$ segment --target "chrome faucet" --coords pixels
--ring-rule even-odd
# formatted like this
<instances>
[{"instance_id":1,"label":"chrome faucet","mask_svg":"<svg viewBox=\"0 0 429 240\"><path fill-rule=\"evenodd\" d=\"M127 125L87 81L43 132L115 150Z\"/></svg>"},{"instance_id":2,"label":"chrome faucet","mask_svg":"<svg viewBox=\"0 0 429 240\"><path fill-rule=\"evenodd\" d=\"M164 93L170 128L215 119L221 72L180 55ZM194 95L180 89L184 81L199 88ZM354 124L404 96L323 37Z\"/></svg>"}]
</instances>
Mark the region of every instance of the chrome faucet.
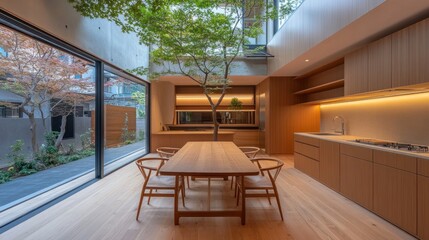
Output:
<instances>
[{"instance_id":1,"label":"chrome faucet","mask_svg":"<svg viewBox=\"0 0 429 240\"><path fill-rule=\"evenodd\" d=\"M334 132L337 133L341 133L343 136L345 133L345 121L343 117L339 116L335 116L333 119L334 127ZM335 121L338 119L340 119L341 123L341 131L337 131L335 125Z\"/></svg>"}]
</instances>

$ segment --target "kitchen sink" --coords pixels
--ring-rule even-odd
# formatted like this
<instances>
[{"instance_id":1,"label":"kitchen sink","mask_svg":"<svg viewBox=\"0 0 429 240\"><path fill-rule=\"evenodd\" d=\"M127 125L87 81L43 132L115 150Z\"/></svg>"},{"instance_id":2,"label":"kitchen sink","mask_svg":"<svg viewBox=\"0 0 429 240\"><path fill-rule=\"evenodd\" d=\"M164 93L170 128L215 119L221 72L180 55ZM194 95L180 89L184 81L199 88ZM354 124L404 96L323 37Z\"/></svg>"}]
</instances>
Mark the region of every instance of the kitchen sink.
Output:
<instances>
[{"instance_id":1,"label":"kitchen sink","mask_svg":"<svg viewBox=\"0 0 429 240\"><path fill-rule=\"evenodd\" d=\"M340 135L336 133L322 132L314 132L316 133L311 133L309 134L317 135L332 136L338 136Z\"/></svg>"}]
</instances>

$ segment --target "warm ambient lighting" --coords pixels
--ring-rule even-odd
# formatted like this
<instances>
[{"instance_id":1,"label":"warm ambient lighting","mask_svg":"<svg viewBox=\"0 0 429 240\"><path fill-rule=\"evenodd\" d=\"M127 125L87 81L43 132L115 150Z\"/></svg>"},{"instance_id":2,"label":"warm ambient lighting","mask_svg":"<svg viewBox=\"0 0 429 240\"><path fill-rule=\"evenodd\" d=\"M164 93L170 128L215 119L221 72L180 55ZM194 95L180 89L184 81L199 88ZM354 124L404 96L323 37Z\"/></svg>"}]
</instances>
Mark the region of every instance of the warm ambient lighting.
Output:
<instances>
[{"instance_id":1,"label":"warm ambient lighting","mask_svg":"<svg viewBox=\"0 0 429 240\"><path fill-rule=\"evenodd\" d=\"M409 102L416 102L414 101L422 102L424 101L428 103L428 108L429 106L429 93L420 93L418 94L414 94L398 96L386 97L374 99L359 100L355 101L338 103L331 103L321 104L320 107L323 108L337 107L348 106L355 106L365 104L379 104L386 105L400 102L404 103Z\"/></svg>"},{"instance_id":2,"label":"warm ambient lighting","mask_svg":"<svg viewBox=\"0 0 429 240\"><path fill-rule=\"evenodd\" d=\"M309 62L311 60L307 59L306 58L305 62Z\"/></svg>"},{"instance_id":3,"label":"warm ambient lighting","mask_svg":"<svg viewBox=\"0 0 429 240\"><path fill-rule=\"evenodd\" d=\"M208 102L207 98L205 95L201 94L177 94L176 97L176 104L179 105L184 105L207 104ZM232 99L232 98L236 97L237 98L241 101L243 105L253 105L254 103L254 99L253 95L247 94L230 94L232 95L227 95L223 97L222 105L229 105ZM217 102L220 96L220 94L215 94L211 95L214 102Z\"/></svg>"}]
</instances>

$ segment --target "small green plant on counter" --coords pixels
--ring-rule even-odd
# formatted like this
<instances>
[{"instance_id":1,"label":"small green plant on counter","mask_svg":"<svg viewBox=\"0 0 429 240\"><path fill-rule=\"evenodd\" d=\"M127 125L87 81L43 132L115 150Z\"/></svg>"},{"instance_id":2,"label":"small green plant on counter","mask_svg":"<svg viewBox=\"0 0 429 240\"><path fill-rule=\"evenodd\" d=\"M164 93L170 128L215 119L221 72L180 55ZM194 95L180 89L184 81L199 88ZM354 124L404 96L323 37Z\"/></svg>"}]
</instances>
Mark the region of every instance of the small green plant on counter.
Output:
<instances>
[{"instance_id":1,"label":"small green plant on counter","mask_svg":"<svg viewBox=\"0 0 429 240\"><path fill-rule=\"evenodd\" d=\"M242 108L242 103L237 97L233 97L231 100L229 108L233 110L241 110Z\"/></svg>"}]
</instances>

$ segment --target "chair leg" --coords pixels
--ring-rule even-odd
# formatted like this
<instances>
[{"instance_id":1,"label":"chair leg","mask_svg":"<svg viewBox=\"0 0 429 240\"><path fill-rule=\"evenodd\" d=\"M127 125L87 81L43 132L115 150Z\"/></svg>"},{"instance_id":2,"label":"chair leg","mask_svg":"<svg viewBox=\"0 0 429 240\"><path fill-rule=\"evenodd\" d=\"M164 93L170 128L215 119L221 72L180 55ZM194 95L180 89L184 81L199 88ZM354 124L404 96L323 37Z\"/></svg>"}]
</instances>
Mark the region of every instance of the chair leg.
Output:
<instances>
[{"instance_id":1,"label":"chair leg","mask_svg":"<svg viewBox=\"0 0 429 240\"><path fill-rule=\"evenodd\" d=\"M181 193L182 196L182 204L184 208L185 206L185 186L183 183L181 188L182 194Z\"/></svg>"},{"instance_id":2,"label":"chair leg","mask_svg":"<svg viewBox=\"0 0 429 240\"><path fill-rule=\"evenodd\" d=\"M283 215L280 202L276 186L274 184L273 188L275 195L278 206L282 221L284 221L283 216Z\"/></svg>"},{"instance_id":3,"label":"chair leg","mask_svg":"<svg viewBox=\"0 0 429 240\"><path fill-rule=\"evenodd\" d=\"M268 189L266 189L266 192L268 200L270 205L272 205L271 202Z\"/></svg>"},{"instance_id":4,"label":"chair leg","mask_svg":"<svg viewBox=\"0 0 429 240\"><path fill-rule=\"evenodd\" d=\"M239 190L235 192L237 192L236 196L237 194L236 206L240 205L239 204L240 194L240 187L237 187L238 185L237 183L236 187L236 189L237 189ZM235 180L238 181L238 179Z\"/></svg>"},{"instance_id":5,"label":"chair leg","mask_svg":"<svg viewBox=\"0 0 429 240\"><path fill-rule=\"evenodd\" d=\"M236 177L236 180L234 192L235 192L234 197L236 197L238 189L238 185L239 177Z\"/></svg>"},{"instance_id":6,"label":"chair leg","mask_svg":"<svg viewBox=\"0 0 429 240\"><path fill-rule=\"evenodd\" d=\"M152 194L152 190L154 189L150 189L150 190L148 197L148 201L147 203L149 206L151 198Z\"/></svg>"},{"instance_id":7,"label":"chair leg","mask_svg":"<svg viewBox=\"0 0 429 240\"><path fill-rule=\"evenodd\" d=\"M232 176L231 179L231 184L230 188L232 191L234 180L234 176Z\"/></svg>"},{"instance_id":8,"label":"chair leg","mask_svg":"<svg viewBox=\"0 0 429 240\"><path fill-rule=\"evenodd\" d=\"M186 197L185 188L185 181L184 180L185 176L184 175L181 179L182 191L183 197Z\"/></svg>"},{"instance_id":9,"label":"chair leg","mask_svg":"<svg viewBox=\"0 0 429 240\"><path fill-rule=\"evenodd\" d=\"M140 198L139 202L136 216L136 220L138 221L138 219L140 212L143 199L144 197L145 187L143 184L140 196Z\"/></svg>"},{"instance_id":10,"label":"chair leg","mask_svg":"<svg viewBox=\"0 0 429 240\"><path fill-rule=\"evenodd\" d=\"M189 177L190 176L186 176L187 186L188 184L188 190L190 188Z\"/></svg>"}]
</instances>

